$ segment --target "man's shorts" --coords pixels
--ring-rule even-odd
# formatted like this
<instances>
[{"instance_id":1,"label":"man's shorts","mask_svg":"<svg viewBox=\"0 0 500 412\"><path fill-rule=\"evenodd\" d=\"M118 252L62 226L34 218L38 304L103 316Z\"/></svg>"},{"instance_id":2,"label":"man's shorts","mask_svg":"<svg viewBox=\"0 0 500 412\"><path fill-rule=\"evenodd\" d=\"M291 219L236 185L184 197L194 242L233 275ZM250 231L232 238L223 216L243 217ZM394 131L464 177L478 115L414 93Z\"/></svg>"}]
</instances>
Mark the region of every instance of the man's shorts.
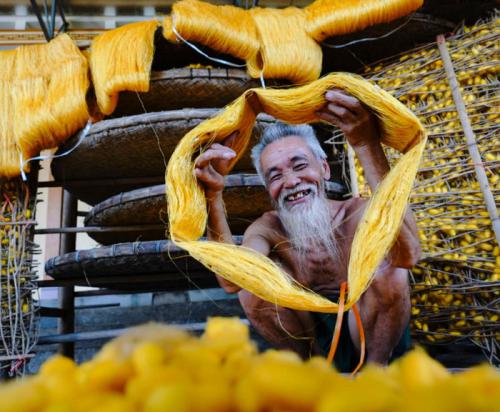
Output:
<instances>
[{"instance_id":1,"label":"man's shorts","mask_svg":"<svg viewBox=\"0 0 500 412\"><path fill-rule=\"evenodd\" d=\"M356 367L359 362L359 357L354 344L351 339L350 335L347 312L345 313L342 322L341 332L337 349L335 354L334 361L335 366L338 371L344 373L352 372ZM337 316L336 314L328 314L311 312L316 325L316 342L321 350L323 356L327 356L329 352L335 327ZM405 330L402 337L396 346L389 361L390 362L398 358L411 349L411 340L409 324Z\"/></svg>"}]
</instances>

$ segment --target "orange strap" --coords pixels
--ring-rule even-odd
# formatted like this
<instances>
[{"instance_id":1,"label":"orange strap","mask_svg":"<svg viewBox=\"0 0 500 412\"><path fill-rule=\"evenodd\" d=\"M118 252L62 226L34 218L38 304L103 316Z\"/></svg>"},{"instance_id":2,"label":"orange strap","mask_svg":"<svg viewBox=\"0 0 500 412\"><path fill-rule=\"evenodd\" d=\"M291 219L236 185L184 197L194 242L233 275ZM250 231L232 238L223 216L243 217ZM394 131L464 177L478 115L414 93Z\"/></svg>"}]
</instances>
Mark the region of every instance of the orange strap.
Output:
<instances>
[{"instance_id":1,"label":"orange strap","mask_svg":"<svg viewBox=\"0 0 500 412\"><path fill-rule=\"evenodd\" d=\"M335 327L331 345L327 360L328 363L331 364L334 358L337 348L340 336L341 329L345 303L345 294L347 287L347 282L342 282L340 288L340 292L338 312Z\"/></svg>"},{"instance_id":2,"label":"orange strap","mask_svg":"<svg viewBox=\"0 0 500 412\"><path fill-rule=\"evenodd\" d=\"M345 304L345 296L347 288L347 283L342 281L340 288L339 307L331 345L329 353L327 357L327 361L330 365L332 363L338 346L341 330ZM352 308L356 321L360 338L360 361L354 370L351 375L355 375L360 369L364 363L366 348L366 343L364 331L359 311L357 306L355 303Z\"/></svg>"},{"instance_id":3,"label":"orange strap","mask_svg":"<svg viewBox=\"0 0 500 412\"><path fill-rule=\"evenodd\" d=\"M359 333L360 339L360 358L359 362L357 366L351 374L352 375L354 375L359 371L363 364L365 359L366 345L365 335L359 310L358 309L357 304L354 304L352 308L356 321Z\"/></svg>"}]
</instances>

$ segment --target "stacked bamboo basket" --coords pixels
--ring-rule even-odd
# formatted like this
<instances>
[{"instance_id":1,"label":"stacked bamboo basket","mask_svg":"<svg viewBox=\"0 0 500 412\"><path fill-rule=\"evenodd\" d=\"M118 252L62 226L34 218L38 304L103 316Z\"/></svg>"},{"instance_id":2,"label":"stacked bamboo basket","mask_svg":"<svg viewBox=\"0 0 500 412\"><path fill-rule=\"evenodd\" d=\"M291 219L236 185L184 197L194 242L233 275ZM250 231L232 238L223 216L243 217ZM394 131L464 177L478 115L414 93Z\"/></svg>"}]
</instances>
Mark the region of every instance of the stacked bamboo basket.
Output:
<instances>
[{"instance_id":1,"label":"stacked bamboo basket","mask_svg":"<svg viewBox=\"0 0 500 412\"><path fill-rule=\"evenodd\" d=\"M447 39L446 45L462 96L477 145L467 142L446 70L442 55L437 44L429 44L365 69L365 76L392 94L416 113L429 130L429 139L411 198L411 205L416 217L424 256L412 271L413 290L412 295L413 334L423 343L437 345L468 340L480 347L491 362L498 365L500 357L500 324L499 320L500 276L500 249L493 225L496 217L488 211L484 193L490 191L496 204L500 199L500 179L497 172L500 162L498 63L498 43L500 35L500 20L496 17L486 22L463 28L459 33ZM370 194L359 162L355 159L350 171L353 192L358 191L362 197ZM482 162L473 161L468 146L477 146ZM487 185L480 185L477 168L486 171ZM388 158L395 161L397 154L388 150ZM338 141L340 135L336 134L330 142ZM490 209L497 210L494 203Z\"/></svg>"},{"instance_id":2,"label":"stacked bamboo basket","mask_svg":"<svg viewBox=\"0 0 500 412\"><path fill-rule=\"evenodd\" d=\"M33 241L33 233L35 200L28 185L19 179L0 181L0 289L0 376L19 375L23 373L27 358L36 341L36 323L37 309L32 297L36 287L34 282L36 274L33 269L33 256L37 249Z\"/></svg>"}]
</instances>

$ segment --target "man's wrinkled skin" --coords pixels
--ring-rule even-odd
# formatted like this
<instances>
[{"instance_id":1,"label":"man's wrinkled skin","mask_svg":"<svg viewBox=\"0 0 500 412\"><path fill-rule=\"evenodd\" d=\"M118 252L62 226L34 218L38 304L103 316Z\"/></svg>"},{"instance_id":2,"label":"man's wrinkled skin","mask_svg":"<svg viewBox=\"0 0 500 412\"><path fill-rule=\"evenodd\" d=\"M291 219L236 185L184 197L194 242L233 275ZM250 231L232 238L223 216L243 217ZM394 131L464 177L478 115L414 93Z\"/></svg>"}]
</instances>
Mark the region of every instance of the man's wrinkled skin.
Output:
<instances>
[{"instance_id":1,"label":"man's wrinkled skin","mask_svg":"<svg viewBox=\"0 0 500 412\"><path fill-rule=\"evenodd\" d=\"M299 251L288 237L277 210L266 213L249 226L244 235L243 244L271 258L303 285L322 295L328 296L337 292L341 283L347 279L347 267L354 233L366 205L366 200L355 198L344 201L327 200L325 204L331 211L329 229L336 243L336 253L324 247L313 247ZM379 267L373 282L358 302L367 342L367 361L386 365L409 320L410 310L408 271L417 261L421 253L415 223L411 213L407 212L397 241L384 261ZM281 206L287 210L304 209L307 214L307 203L312 202L315 196L324 196L323 181L330 177L328 162L316 158L304 140L297 136L289 136L269 144L261 153L260 161L267 189L273 203L278 207L281 194ZM380 144L377 120L357 99L340 90L332 89L325 94L327 103L318 114L320 118L337 126L342 130L363 166L368 183L373 191L390 169ZM264 301L222 278L217 279L227 293L238 293L240 301L250 321L261 335L276 346L293 350L304 358L316 354L318 349L314 343L314 324L310 312L286 309ZM205 189L209 212L208 239L229 243L233 242L224 211L222 196L224 177L229 171L229 164L236 154L231 148L235 135L226 139L223 144L213 144L196 162L195 174ZM353 315L350 311L348 316L351 338L359 352L359 335ZM301 191L305 187L317 189Z\"/></svg>"}]
</instances>

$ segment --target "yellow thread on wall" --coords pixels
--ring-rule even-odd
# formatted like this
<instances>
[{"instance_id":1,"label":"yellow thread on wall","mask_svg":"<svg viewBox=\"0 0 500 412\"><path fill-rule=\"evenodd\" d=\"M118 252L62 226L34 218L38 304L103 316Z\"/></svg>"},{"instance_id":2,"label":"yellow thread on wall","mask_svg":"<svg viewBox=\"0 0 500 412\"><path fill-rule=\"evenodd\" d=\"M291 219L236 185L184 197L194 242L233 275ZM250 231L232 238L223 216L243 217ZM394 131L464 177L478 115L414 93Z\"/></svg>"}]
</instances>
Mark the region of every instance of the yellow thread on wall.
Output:
<instances>
[{"instance_id":1,"label":"yellow thread on wall","mask_svg":"<svg viewBox=\"0 0 500 412\"><path fill-rule=\"evenodd\" d=\"M315 113L326 104L324 95L327 90L334 87L343 89L359 99L375 113L380 121L382 142L405 153L380 186L369 203L354 237L348 275L349 291L346 310L353 305L370 284L375 270L396 239L423 148L425 144L426 134L418 119L404 106L386 92L374 86L357 76L342 73L332 74L305 86L289 89L253 89L246 92L217 116L202 123L192 130L180 141L169 162L166 175L166 193L168 201L170 236L172 240L217 274L262 298L279 305L295 309L328 312L337 312L338 305L302 287L268 258L254 251L234 245L197 241L205 231L207 219L206 202L203 190L194 176L194 156L214 143L221 141L235 131L239 133L234 149L238 153L233 165L242 155L248 144L256 115L260 112L265 112L287 123L308 123L320 120Z\"/></svg>"},{"instance_id":2,"label":"yellow thread on wall","mask_svg":"<svg viewBox=\"0 0 500 412\"><path fill-rule=\"evenodd\" d=\"M0 79L0 124L0 139L3 150L0 159L0 176L13 177L20 174L20 153L24 160L37 155L41 150L55 147L85 125L89 117L85 97L89 85L87 61L68 35L62 34L47 44L39 45L23 46L13 51L0 52L0 62L3 72ZM28 171L27 164L24 171Z\"/></svg>"},{"instance_id":3,"label":"yellow thread on wall","mask_svg":"<svg viewBox=\"0 0 500 412\"><path fill-rule=\"evenodd\" d=\"M315 80L319 77L322 63L322 51L317 43L330 36L354 32L375 24L392 21L413 11L422 5L423 0L353 0L349 1L335 0L318 0L303 9L292 7L282 9L254 8L247 10L232 6L217 6L196 0L182 0L174 4L171 16L165 18L163 24L164 37L173 42L178 42L172 25L185 40L202 44L222 53L230 54L246 61L249 75L259 79L263 70L264 78L279 78L288 79L296 83L304 83Z\"/></svg>"},{"instance_id":4,"label":"yellow thread on wall","mask_svg":"<svg viewBox=\"0 0 500 412\"><path fill-rule=\"evenodd\" d=\"M317 0L305 8L307 19L307 33L318 42L320 42L329 37L359 31L376 24L387 23L406 15L414 11L422 6L424 0L374 0L370 1L362 0L352 0L348 1L340 0Z\"/></svg>"},{"instance_id":5,"label":"yellow thread on wall","mask_svg":"<svg viewBox=\"0 0 500 412\"><path fill-rule=\"evenodd\" d=\"M94 38L91 48L90 61L91 72L99 109L103 114L108 115L112 113L117 105L119 92L127 90L141 92L147 92L149 88L150 71L154 53L154 35L159 23L155 21L146 21L126 25L104 33Z\"/></svg>"}]
</instances>

